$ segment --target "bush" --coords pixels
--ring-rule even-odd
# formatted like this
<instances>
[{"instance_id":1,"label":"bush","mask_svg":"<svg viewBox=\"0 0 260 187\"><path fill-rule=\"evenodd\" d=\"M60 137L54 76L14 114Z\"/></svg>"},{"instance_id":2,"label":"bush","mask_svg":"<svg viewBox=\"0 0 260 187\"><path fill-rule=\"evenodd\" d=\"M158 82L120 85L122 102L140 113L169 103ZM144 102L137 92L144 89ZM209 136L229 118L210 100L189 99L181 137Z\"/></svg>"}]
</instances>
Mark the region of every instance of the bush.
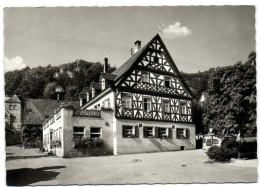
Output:
<instances>
[{"instance_id":1,"label":"bush","mask_svg":"<svg viewBox=\"0 0 260 187\"><path fill-rule=\"evenodd\" d=\"M76 139L72 140L74 141L74 148L104 148L104 141L102 139L96 138L84 138L82 139Z\"/></svg>"},{"instance_id":2,"label":"bush","mask_svg":"<svg viewBox=\"0 0 260 187\"><path fill-rule=\"evenodd\" d=\"M230 161L231 158L237 158L238 156L238 149L236 148L230 149L214 146L213 146L208 150L207 155L208 155L210 159L214 160L216 162L226 162Z\"/></svg>"}]
</instances>

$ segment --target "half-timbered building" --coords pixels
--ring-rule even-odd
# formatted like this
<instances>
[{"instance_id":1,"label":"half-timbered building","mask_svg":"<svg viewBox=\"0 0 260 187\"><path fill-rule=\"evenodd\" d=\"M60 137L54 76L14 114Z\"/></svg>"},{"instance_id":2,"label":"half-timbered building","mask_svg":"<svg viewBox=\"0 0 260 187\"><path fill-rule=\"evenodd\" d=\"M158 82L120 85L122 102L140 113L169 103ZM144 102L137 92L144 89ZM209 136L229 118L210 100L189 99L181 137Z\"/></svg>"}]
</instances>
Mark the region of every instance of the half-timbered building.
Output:
<instances>
[{"instance_id":1,"label":"half-timbered building","mask_svg":"<svg viewBox=\"0 0 260 187\"><path fill-rule=\"evenodd\" d=\"M79 110L74 110L72 114L71 127L65 127L70 131L78 130L78 127L82 127L81 132L83 137L87 138L95 134L106 142L106 146L110 148L114 154L120 154L178 150L195 149L195 126L192 122L192 94L182 77L160 36L156 34L145 46L141 47L141 41L135 41L135 47L132 51L132 56L120 67L112 73L107 72L108 59L105 59L104 72L101 74L99 83L92 83L90 87L85 89L86 91L83 96L87 103L81 106ZM95 117L103 118L98 125L95 119ZM99 111L98 116L90 115L94 111ZM68 143L67 145L73 145Z\"/></svg>"}]
</instances>

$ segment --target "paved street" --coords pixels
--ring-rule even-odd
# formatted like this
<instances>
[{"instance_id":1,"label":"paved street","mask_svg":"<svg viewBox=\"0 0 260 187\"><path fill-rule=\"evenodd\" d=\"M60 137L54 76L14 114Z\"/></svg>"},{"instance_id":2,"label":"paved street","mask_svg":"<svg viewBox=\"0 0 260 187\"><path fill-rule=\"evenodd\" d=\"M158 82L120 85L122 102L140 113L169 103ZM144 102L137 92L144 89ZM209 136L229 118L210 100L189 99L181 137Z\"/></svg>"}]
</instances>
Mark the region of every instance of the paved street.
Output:
<instances>
[{"instance_id":1,"label":"paved street","mask_svg":"<svg viewBox=\"0 0 260 187\"><path fill-rule=\"evenodd\" d=\"M207 156L203 150L180 151L172 152L153 153L112 156L77 158L61 158L54 156L50 156L42 153L37 149L22 149L18 147L6 147L7 161L6 160L7 177L7 185L46 185L105 184L131 184L144 183L148 184L161 183L213 183L236 182L256 182L258 177L257 174L257 159L249 160L235 160L230 163L207 163L208 159Z\"/></svg>"}]
</instances>

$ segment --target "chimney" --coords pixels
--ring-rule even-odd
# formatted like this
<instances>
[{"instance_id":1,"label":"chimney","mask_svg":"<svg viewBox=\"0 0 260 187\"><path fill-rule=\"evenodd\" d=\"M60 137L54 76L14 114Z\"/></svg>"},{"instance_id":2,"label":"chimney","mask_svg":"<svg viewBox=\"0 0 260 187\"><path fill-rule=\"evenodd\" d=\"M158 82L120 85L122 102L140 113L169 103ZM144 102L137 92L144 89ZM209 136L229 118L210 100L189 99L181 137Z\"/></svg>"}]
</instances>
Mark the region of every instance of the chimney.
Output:
<instances>
[{"instance_id":1,"label":"chimney","mask_svg":"<svg viewBox=\"0 0 260 187\"><path fill-rule=\"evenodd\" d=\"M104 73L107 73L108 71L108 58L105 58L104 61Z\"/></svg>"},{"instance_id":2,"label":"chimney","mask_svg":"<svg viewBox=\"0 0 260 187\"><path fill-rule=\"evenodd\" d=\"M134 44L135 44L134 51L135 54L141 47L141 41L137 40Z\"/></svg>"}]
</instances>

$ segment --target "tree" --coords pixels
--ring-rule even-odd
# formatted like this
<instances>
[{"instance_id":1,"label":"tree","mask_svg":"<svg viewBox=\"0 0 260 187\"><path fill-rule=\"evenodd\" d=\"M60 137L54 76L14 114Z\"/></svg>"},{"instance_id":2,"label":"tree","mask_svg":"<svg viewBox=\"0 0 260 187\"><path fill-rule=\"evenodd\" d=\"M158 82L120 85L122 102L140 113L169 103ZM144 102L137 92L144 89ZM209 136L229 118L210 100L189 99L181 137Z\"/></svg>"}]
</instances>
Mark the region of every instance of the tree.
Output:
<instances>
[{"instance_id":1,"label":"tree","mask_svg":"<svg viewBox=\"0 0 260 187\"><path fill-rule=\"evenodd\" d=\"M256 56L254 52L250 53L248 61L244 63L239 62L233 66L226 67L222 68L215 68L210 75L207 92L209 93L203 113L203 123L206 131L209 127L213 127L217 135L221 136L234 135L239 133L248 133L252 135L256 135L256 63L255 58Z\"/></svg>"}]
</instances>

